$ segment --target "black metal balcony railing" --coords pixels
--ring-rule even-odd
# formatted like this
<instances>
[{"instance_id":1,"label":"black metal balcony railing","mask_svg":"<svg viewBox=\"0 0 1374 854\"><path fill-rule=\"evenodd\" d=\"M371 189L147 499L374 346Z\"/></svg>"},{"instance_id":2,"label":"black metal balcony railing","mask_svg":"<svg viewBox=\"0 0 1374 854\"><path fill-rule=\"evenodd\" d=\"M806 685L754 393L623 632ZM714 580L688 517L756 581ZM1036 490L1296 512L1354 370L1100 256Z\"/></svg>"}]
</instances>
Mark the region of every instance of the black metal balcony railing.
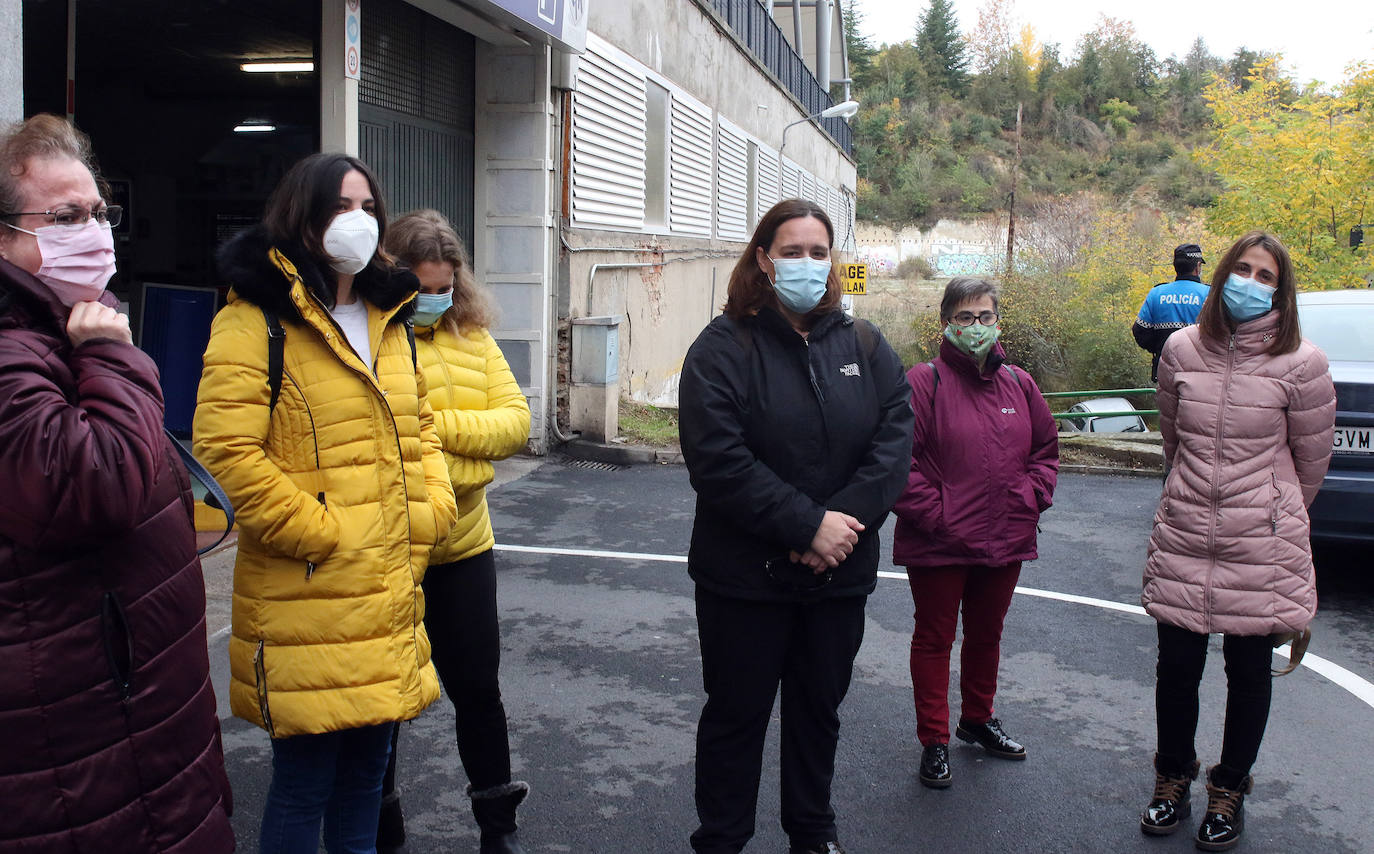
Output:
<instances>
[{"instance_id":1,"label":"black metal balcony railing","mask_svg":"<svg viewBox=\"0 0 1374 854\"><path fill-rule=\"evenodd\" d=\"M826 87L821 84L787 40L782 31L759 0L709 0L719 17L723 18L750 50L802 104L808 115L817 113L835 104ZM852 155L852 132L845 120L837 118L819 120L821 124L846 153Z\"/></svg>"}]
</instances>

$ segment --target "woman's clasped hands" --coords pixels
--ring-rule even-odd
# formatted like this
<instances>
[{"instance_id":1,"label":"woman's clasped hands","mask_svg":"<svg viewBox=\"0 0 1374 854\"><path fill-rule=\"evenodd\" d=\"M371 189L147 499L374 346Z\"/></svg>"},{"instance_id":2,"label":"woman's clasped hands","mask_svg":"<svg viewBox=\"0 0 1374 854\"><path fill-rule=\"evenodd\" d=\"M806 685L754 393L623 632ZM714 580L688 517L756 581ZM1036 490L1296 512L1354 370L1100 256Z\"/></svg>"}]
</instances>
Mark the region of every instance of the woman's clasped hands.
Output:
<instances>
[{"instance_id":1,"label":"woman's clasped hands","mask_svg":"<svg viewBox=\"0 0 1374 854\"><path fill-rule=\"evenodd\" d=\"M858 534L865 530L865 526L854 517L840 511L826 510L809 548L805 553L789 552L789 558L794 562L803 563L812 569L814 573L820 574L836 567L851 554L858 540Z\"/></svg>"}]
</instances>

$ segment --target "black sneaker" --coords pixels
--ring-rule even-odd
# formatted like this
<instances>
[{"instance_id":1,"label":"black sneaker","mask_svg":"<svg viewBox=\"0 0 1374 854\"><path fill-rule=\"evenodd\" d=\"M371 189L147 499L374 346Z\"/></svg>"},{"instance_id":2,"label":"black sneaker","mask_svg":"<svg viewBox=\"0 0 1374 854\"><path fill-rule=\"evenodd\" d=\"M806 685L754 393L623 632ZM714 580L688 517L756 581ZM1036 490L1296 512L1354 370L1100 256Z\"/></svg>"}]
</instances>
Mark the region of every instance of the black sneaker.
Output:
<instances>
[{"instance_id":1,"label":"black sneaker","mask_svg":"<svg viewBox=\"0 0 1374 854\"><path fill-rule=\"evenodd\" d=\"M793 844L789 844L789 854L846 854L845 849L836 841L828 841L826 842L800 846Z\"/></svg>"},{"instance_id":2,"label":"black sneaker","mask_svg":"<svg viewBox=\"0 0 1374 854\"><path fill-rule=\"evenodd\" d=\"M982 746L987 753L996 757L1011 760L1024 760L1027 756L1025 747L1011 739L1003 729L997 718L991 718L986 723L976 724L960 720L956 729L956 737L968 743L976 743Z\"/></svg>"},{"instance_id":3,"label":"black sneaker","mask_svg":"<svg viewBox=\"0 0 1374 854\"><path fill-rule=\"evenodd\" d=\"M948 746L943 743L933 743L924 747L919 770L919 778L921 783L930 788L941 789L949 787L952 782L952 775L949 763Z\"/></svg>"}]
</instances>

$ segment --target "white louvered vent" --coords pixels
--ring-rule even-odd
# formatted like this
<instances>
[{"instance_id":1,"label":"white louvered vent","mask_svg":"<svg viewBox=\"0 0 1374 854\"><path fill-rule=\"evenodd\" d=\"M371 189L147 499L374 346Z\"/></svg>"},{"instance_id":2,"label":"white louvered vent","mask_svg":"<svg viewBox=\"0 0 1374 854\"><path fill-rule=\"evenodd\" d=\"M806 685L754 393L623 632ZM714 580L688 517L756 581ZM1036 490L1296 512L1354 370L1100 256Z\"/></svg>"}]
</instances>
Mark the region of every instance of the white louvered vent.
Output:
<instances>
[{"instance_id":1,"label":"white louvered vent","mask_svg":"<svg viewBox=\"0 0 1374 854\"><path fill-rule=\"evenodd\" d=\"M718 137L717 174L716 234L719 239L747 242L749 238L748 206L750 201L748 197L749 146L746 137L722 122L717 125Z\"/></svg>"},{"instance_id":2,"label":"white louvered vent","mask_svg":"<svg viewBox=\"0 0 1374 854\"><path fill-rule=\"evenodd\" d=\"M838 194L823 183L818 181L817 186L818 202L825 211L836 231L836 242L837 248L840 237L837 210Z\"/></svg>"},{"instance_id":3,"label":"white louvered vent","mask_svg":"<svg viewBox=\"0 0 1374 854\"><path fill-rule=\"evenodd\" d=\"M581 60L574 100L572 160L572 225L577 226L594 226L637 229L643 226L645 206L645 84L642 74L614 58L598 53L590 43Z\"/></svg>"},{"instance_id":4,"label":"white louvered vent","mask_svg":"<svg viewBox=\"0 0 1374 854\"><path fill-rule=\"evenodd\" d=\"M779 177L778 157L776 152L759 144L755 156L756 179L755 220L760 219L781 199Z\"/></svg>"},{"instance_id":5,"label":"white louvered vent","mask_svg":"<svg viewBox=\"0 0 1374 854\"><path fill-rule=\"evenodd\" d=\"M807 172L799 170L799 189L797 197L820 203L820 199L817 193L817 182L815 178Z\"/></svg>"},{"instance_id":6,"label":"white louvered vent","mask_svg":"<svg viewBox=\"0 0 1374 854\"><path fill-rule=\"evenodd\" d=\"M836 212L831 218L836 231L835 240L836 246L840 251L852 253L856 252L856 246L854 230L854 214L852 197L846 195L841 191L833 191L833 196L835 200Z\"/></svg>"},{"instance_id":7,"label":"white louvered vent","mask_svg":"<svg viewBox=\"0 0 1374 854\"><path fill-rule=\"evenodd\" d=\"M787 199L800 197L800 170L796 165L784 160L781 169L781 183L780 190L781 198Z\"/></svg>"},{"instance_id":8,"label":"white louvered vent","mask_svg":"<svg viewBox=\"0 0 1374 854\"><path fill-rule=\"evenodd\" d=\"M712 114L708 109L678 93L673 93L670 145L670 195L669 208L670 230L675 233L710 236L712 223L713 148L712 129Z\"/></svg>"}]
</instances>

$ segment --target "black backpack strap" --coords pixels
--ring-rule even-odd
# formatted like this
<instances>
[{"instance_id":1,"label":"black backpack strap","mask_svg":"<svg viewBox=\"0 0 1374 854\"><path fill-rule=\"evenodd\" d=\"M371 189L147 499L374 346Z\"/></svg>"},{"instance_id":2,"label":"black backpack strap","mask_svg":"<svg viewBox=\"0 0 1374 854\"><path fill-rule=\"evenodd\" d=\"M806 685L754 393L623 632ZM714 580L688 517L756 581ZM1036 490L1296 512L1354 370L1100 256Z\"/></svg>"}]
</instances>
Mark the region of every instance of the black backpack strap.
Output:
<instances>
[{"instance_id":1,"label":"black backpack strap","mask_svg":"<svg viewBox=\"0 0 1374 854\"><path fill-rule=\"evenodd\" d=\"M861 347L861 351L866 359L871 362L872 357L876 351L877 341L877 329L871 322L861 318L854 319L856 334Z\"/></svg>"},{"instance_id":2,"label":"black backpack strap","mask_svg":"<svg viewBox=\"0 0 1374 854\"><path fill-rule=\"evenodd\" d=\"M203 555L217 547L229 534L235 523L235 515L231 501L216 480L172 434L164 428L167 437L190 474L204 486L207 491L205 502L207 506L219 508L226 514L226 526L224 531L214 543L197 550L198 555Z\"/></svg>"},{"instance_id":3,"label":"black backpack strap","mask_svg":"<svg viewBox=\"0 0 1374 854\"><path fill-rule=\"evenodd\" d=\"M1020 376L1014 368L1009 363L1003 363L1002 367L1009 372L1016 381L1017 385L1022 391L1024 396L1025 391L1023 383Z\"/></svg>"},{"instance_id":4,"label":"black backpack strap","mask_svg":"<svg viewBox=\"0 0 1374 854\"><path fill-rule=\"evenodd\" d=\"M418 370L417 347L413 320L406 320L404 323L407 337L412 357L412 364L414 369Z\"/></svg>"},{"instance_id":5,"label":"black backpack strap","mask_svg":"<svg viewBox=\"0 0 1374 854\"><path fill-rule=\"evenodd\" d=\"M268 348L268 381L270 392L269 414L274 409L279 397L284 369L283 365L285 332L275 312L263 307L262 311L267 324Z\"/></svg>"}]
</instances>

